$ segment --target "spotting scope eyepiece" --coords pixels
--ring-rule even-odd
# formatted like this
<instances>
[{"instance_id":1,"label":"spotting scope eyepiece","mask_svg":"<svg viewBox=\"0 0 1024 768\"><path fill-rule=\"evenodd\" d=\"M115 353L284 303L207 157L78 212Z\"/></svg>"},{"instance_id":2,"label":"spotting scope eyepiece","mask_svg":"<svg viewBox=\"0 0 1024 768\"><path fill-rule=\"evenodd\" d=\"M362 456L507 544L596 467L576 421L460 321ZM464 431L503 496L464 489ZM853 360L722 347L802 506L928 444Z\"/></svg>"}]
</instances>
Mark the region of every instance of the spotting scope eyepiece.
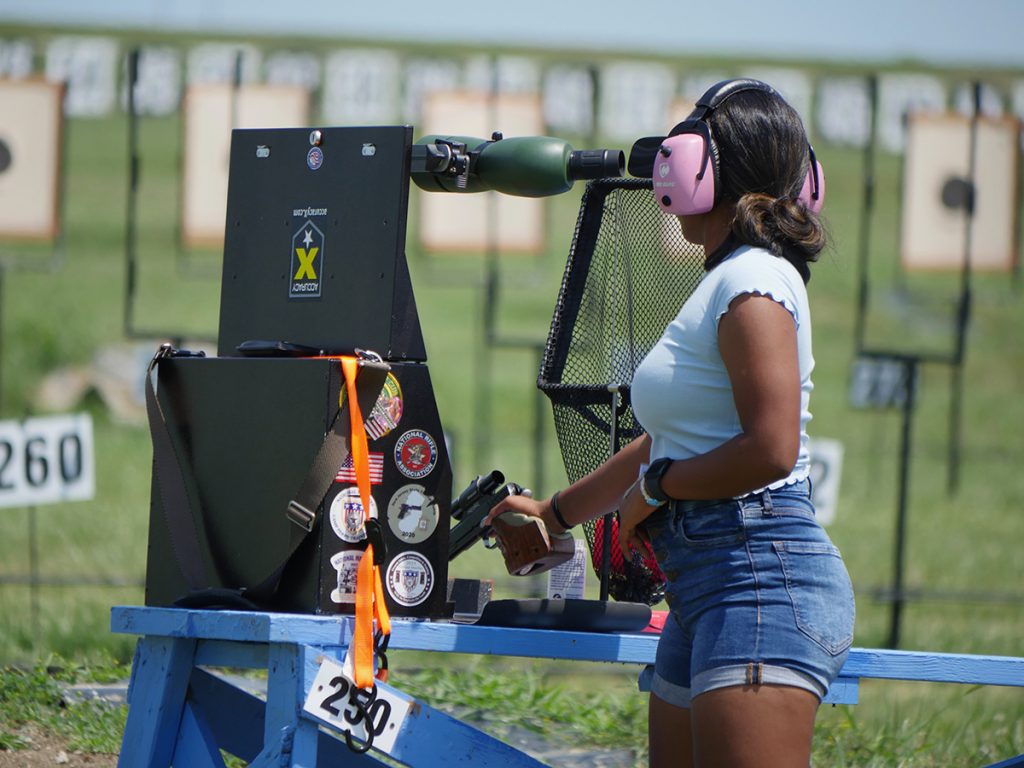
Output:
<instances>
[{"instance_id":1,"label":"spotting scope eyepiece","mask_svg":"<svg viewBox=\"0 0 1024 768\"><path fill-rule=\"evenodd\" d=\"M622 150L596 149L594 150L575 150L570 153L568 169L568 176L574 180L589 180L623 176L625 160Z\"/></svg>"},{"instance_id":2,"label":"spotting scope eyepiece","mask_svg":"<svg viewBox=\"0 0 1024 768\"><path fill-rule=\"evenodd\" d=\"M574 150L565 140L544 136L532 136L505 138L498 132L489 140L471 137L430 135L422 138L413 145L411 159L411 176L416 185L427 191L476 192L491 190L516 196L540 197L563 193L569 190L577 180L623 176L625 157L623 151L610 149Z\"/></svg>"}]
</instances>

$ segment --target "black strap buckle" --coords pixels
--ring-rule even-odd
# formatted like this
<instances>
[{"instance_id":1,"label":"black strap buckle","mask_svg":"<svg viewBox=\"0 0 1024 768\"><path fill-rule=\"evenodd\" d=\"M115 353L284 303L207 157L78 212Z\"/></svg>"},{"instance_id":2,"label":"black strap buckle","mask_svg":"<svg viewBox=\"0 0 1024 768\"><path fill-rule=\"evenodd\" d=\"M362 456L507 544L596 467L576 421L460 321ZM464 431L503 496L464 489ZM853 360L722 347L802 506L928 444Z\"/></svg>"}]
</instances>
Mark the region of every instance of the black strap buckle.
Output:
<instances>
[{"instance_id":1,"label":"black strap buckle","mask_svg":"<svg viewBox=\"0 0 1024 768\"><path fill-rule=\"evenodd\" d=\"M286 509L286 515L289 520L307 532L312 531L316 521L316 512L309 509L295 500L290 500Z\"/></svg>"},{"instance_id":2,"label":"black strap buckle","mask_svg":"<svg viewBox=\"0 0 1024 768\"><path fill-rule=\"evenodd\" d=\"M383 528L379 520L372 518L368 518L364 523L368 543L373 546L374 552L374 565L379 566L383 564L386 559L386 553L387 553Z\"/></svg>"}]
</instances>

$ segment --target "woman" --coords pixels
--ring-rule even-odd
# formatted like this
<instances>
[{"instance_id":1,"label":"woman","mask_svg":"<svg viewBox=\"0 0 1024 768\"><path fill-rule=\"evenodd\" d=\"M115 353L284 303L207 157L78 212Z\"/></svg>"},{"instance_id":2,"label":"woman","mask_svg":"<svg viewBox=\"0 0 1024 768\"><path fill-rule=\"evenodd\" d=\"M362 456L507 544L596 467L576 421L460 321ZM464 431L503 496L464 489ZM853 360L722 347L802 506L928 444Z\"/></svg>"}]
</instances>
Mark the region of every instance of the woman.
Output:
<instances>
[{"instance_id":1,"label":"woman","mask_svg":"<svg viewBox=\"0 0 1024 768\"><path fill-rule=\"evenodd\" d=\"M815 716L819 703L844 662L852 639L854 612L852 588L840 555L816 520L809 496L807 437L812 368L811 327L805 285L826 237L817 215L822 179L798 114L768 85L751 79L717 83L698 102L693 114L656 145L654 195L665 212L677 213L686 239L706 249L705 277L635 373L631 395L634 414L646 433L584 478L544 501L512 496L493 511L491 518L511 508L539 517L555 532L619 509L619 544L625 554L649 541L668 580L669 614L659 644L649 707L650 765L655 766L808 766Z\"/></svg>"}]
</instances>

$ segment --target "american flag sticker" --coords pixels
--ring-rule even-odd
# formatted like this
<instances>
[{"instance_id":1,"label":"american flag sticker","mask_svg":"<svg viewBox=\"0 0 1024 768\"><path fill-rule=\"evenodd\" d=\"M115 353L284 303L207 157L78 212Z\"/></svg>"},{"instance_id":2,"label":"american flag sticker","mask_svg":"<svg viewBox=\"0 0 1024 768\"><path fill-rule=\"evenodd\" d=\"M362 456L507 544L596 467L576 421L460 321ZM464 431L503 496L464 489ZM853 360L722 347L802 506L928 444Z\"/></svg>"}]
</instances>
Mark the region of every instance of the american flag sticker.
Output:
<instances>
[{"instance_id":1,"label":"american flag sticker","mask_svg":"<svg viewBox=\"0 0 1024 768\"><path fill-rule=\"evenodd\" d=\"M369 471L371 484L383 484L384 454L376 452L369 452ZM335 482L344 483L357 483L352 454L350 453L346 458L335 477Z\"/></svg>"}]
</instances>

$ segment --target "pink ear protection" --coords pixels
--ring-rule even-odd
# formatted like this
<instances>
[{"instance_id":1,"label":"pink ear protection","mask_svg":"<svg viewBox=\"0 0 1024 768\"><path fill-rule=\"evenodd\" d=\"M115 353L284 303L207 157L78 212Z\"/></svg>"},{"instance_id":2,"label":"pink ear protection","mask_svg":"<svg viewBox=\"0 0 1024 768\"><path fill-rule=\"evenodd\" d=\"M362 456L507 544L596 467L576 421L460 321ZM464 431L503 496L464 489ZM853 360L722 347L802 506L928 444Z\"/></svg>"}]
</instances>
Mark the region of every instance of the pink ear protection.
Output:
<instances>
[{"instance_id":1,"label":"pink ear protection","mask_svg":"<svg viewBox=\"0 0 1024 768\"><path fill-rule=\"evenodd\" d=\"M661 140L653 157L653 164L650 170L655 198L662 210L669 214L688 215L709 212L718 200L718 151L706 119L711 112L733 94L749 90L757 90L774 93L774 88L760 81L749 79L726 80L713 86L697 101L694 113L689 119L675 126L668 137ZM816 159L813 149L808 145L810 160L808 173L798 197L815 213L821 210L824 197L824 178L822 166ZM634 154L645 141L650 148L650 140L641 139L634 147ZM647 164L641 159L637 161L637 167ZM631 155L631 173L635 163Z\"/></svg>"}]
</instances>

